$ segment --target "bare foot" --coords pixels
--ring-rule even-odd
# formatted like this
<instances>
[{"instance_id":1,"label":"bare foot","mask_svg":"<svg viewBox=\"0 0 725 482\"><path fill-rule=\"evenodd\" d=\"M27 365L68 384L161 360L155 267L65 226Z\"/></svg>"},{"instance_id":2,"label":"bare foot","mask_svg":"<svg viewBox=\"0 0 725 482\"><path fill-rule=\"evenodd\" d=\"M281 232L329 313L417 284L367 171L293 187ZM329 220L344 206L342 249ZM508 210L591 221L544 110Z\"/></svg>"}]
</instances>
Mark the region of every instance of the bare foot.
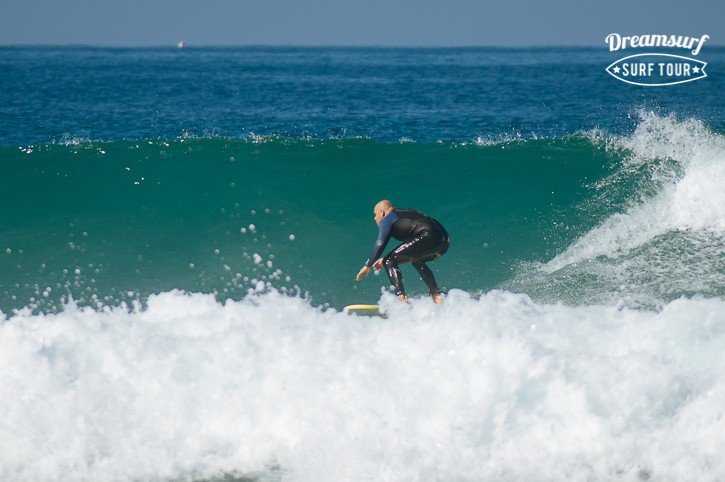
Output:
<instances>
[{"instance_id":1,"label":"bare foot","mask_svg":"<svg viewBox=\"0 0 725 482\"><path fill-rule=\"evenodd\" d=\"M434 303L438 304L442 304L443 298L441 293L437 293L433 295L432 296Z\"/></svg>"},{"instance_id":2,"label":"bare foot","mask_svg":"<svg viewBox=\"0 0 725 482\"><path fill-rule=\"evenodd\" d=\"M408 300L406 296L404 295L399 295L397 296L399 300L405 303L408 303Z\"/></svg>"}]
</instances>

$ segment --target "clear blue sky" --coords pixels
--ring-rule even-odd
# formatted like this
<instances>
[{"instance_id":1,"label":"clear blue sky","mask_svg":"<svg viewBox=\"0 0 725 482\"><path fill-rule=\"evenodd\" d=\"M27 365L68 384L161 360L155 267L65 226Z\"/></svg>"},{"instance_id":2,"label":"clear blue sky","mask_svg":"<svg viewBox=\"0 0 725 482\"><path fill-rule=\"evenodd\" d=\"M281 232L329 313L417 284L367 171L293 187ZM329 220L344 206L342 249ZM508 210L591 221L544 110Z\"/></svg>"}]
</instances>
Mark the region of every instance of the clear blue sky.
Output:
<instances>
[{"instance_id":1,"label":"clear blue sky","mask_svg":"<svg viewBox=\"0 0 725 482\"><path fill-rule=\"evenodd\" d=\"M710 35L709 45L725 43L725 0L642 1L638 0L561 0L553 1L521 0L497 1L475 0L276 0L133 0L119 1L97 0L0 0L0 44L77 44L130 46L171 45L184 38L190 45L243 45L247 44L288 45L354 45L447 46L470 45L514 46L531 45L604 45L604 37L611 32L633 35L646 34Z\"/></svg>"}]
</instances>

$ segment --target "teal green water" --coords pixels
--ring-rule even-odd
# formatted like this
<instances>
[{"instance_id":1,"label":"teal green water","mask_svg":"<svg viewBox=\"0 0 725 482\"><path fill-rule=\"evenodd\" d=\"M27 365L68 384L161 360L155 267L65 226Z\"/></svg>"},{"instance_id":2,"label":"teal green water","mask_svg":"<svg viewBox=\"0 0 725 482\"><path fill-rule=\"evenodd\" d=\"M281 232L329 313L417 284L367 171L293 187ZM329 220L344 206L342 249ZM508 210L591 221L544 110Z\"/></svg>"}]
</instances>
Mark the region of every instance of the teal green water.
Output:
<instances>
[{"instance_id":1,"label":"teal green water","mask_svg":"<svg viewBox=\"0 0 725 482\"><path fill-rule=\"evenodd\" d=\"M168 141L51 144L34 147L31 153L16 149L2 148L6 175L0 181L0 188L13 200L14 208L3 213L4 244L0 264L3 309L37 303L50 308L59 306L60 296L70 293L77 301L88 302L93 295L108 303L175 288L219 293L221 297L242 297L261 280L278 289L300 290L317 303L338 306L354 302L373 302L387 283L383 275L355 283L353 278L368 253L377 232L370 209L377 200L388 197L401 207L415 207L439 219L451 233L453 242L450 253L433 264L444 287L474 291L488 290L512 277L520 260L546 262L624 202L628 193L604 203L590 203L596 193L593 184L616 168L617 157L582 136L487 145L440 143L381 143L365 139L320 140L260 139L188 139ZM426 291L411 269L403 272L412 295ZM254 263L254 254L260 255L262 263Z\"/></svg>"}]
</instances>

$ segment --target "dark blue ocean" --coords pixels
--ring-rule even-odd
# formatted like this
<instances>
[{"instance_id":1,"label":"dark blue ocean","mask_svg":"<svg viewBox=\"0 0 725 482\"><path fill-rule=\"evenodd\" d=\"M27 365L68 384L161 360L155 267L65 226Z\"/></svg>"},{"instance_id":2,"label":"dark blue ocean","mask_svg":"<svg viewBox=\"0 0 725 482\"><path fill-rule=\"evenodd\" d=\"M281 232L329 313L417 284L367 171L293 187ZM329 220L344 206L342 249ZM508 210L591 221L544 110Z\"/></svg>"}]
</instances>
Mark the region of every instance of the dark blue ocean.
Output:
<instances>
[{"instance_id":1,"label":"dark blue ocean","mask_svg":"<svg viewBox=\"0 0 725 482\"><path fill-rule=\"evenodd\" d=\"M713 129L723 130L723 74L719 69L725 56L725 48L705 45L698 58L710 62L708 79L664 88L643 88L616 81L603 70L608 64L632 51L609 52L604 44L599 48L541 48L519 49L481 48L308 48L286 47L170 48L0 47L0 144L11 147L76 138L109 141L128 139L226 136L236 138L253 134L327 139L361 136L383 142L396 142L403 137L417 142L460 141L507 136L557 136L595 128L617 131L632 129L634 112L643 108L700 119Z\"/></svg>"}]
</instances>

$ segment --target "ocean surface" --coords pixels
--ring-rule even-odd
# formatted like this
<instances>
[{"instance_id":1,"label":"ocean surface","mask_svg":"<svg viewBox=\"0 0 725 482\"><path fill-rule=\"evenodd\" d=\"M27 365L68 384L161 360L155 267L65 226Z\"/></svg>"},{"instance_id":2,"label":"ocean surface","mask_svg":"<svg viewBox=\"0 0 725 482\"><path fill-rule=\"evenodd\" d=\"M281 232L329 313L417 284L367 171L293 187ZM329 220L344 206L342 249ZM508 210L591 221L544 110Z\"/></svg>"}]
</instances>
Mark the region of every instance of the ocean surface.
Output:
<instances>
[{"instance_id":1,"label":"ocean surface","mask_svg":"<svg viewBox=\"0 0 725 482\"><path fill-rule=\"evenodd\" d=\"M0 47L0 407L0 479L126 481L229 480L331 481L350 480L603 480L712 481L725 479L725 77L725 48L706 45L697 59L708 62L707 79L669 87L638 87L615 80L603 69L621 56L601 48L304 48L282 47L185 48ZM412 304L400 304L390 292L384 272L353 281L377 236L371 207L381 198L434 215L452 235L449 253L430 264L447 295L443 306L434 306L411 266L401 268ZM340 308L350 303L381 303L387 318L349 317Z\"/></svg>"}]
</instances>

